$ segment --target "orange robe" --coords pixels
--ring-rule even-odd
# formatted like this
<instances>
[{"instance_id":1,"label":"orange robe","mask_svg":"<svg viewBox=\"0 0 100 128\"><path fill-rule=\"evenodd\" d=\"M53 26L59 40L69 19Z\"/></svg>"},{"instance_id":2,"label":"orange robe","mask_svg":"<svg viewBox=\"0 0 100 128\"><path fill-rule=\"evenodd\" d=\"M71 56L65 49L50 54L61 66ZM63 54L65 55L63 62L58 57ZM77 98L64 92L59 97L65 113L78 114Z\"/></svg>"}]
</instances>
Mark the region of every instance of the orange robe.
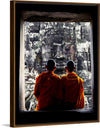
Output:
<instances>
[{"instance_id":1,"label":"orange robe","mask_svg":"<svg viewBox=\"0 0 100 128\"><path fill-rule=\"evenodd\" d=\"M60 85L62 89L63 99L63 104L66 109L68 105L70 107L67 109L73 109L84 108L85 103L84 96L83 81L83 79L79 78L81 77L78 77L76 73L73 72L69 73L68 74L61 77L61 80Z\"/></svg>"},{"instance_id":2,"label":"orange robe","mask_svg":"<svg viewBox=\"0 0 100 128\"><path fill-rule=\"evenodd\" d=\"M54 108L57 104L57 98L56 100L57 96L56 93L58 89L60 81L60 80L59 76L58 76L51 71L47 71L49 72L44 72L39 75L36 79L35 89L34 90L34 94L38 102L36 109L37 110L43 110L54 109Z\"/></svg>"}]
</instances>

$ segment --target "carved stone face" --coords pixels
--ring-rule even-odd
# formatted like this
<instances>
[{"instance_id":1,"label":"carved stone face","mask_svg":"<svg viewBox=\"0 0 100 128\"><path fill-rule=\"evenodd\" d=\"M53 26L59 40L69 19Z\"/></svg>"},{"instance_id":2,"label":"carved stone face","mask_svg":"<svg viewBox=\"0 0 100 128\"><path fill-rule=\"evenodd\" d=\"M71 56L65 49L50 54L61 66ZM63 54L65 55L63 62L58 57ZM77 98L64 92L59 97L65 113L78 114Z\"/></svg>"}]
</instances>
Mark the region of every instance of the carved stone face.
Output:
<instances>
[{"instance_id":1,"label":"carved stone face","mask_svg":"<svg viewBox=\"0 0 100 128\"><path fill-rule=\"evenodd\" d=\"M72 22L67 23L53 22L34 22L32 23L26 23L26 27L25 32L26 30L25 37L25 41L26 51L25 55L27 53L29 54L30 53L30 55L26 55L26 62L25 62L27 65L30 64L29 66L33 66L34 64L34 67L39 73L45 70L45 65L49 58L50 59L54 59L57 64L56 63L57 68L55 72L59 75L59 70L63 72L66 61L71 60L75 61L75 63L76 63L80 62L80 56L77 55L81 54L81 58L85 58L82 60L81 61L81 63L75 65L77 65L76 71L78 69L84 69L84 65L87 65L83 62L86 57L87 60L87 56L88 56L86 52L91 52L89 51L81 50L81 48L84 49L89 49L89 37L90 37L89 32L89 23L78 23ZM34 53L30 51L34 50ZM85 44L88 45L88 46L85 46ZM84 43L81 41L85 41ZM27 51L29 51L31 52L27 52ZM41 62L41 66L40 64Z\"/></svg>"}]
</instances>

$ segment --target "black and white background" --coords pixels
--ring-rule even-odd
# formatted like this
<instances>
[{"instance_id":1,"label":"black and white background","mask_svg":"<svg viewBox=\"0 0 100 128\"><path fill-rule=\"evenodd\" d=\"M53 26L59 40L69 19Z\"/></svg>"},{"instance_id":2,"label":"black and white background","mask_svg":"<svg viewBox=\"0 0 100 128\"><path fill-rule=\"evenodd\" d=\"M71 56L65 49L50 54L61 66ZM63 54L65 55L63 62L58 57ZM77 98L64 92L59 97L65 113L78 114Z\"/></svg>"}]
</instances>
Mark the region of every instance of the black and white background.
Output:
<instances>
[{"instance_id":1,"label":"black and white background","mask_svg":"<svg viewBox=\"0 0 100 128\"><path fill-rule=\"evenodd\" d=\"M93 53L92 41L93 37L92 36L92 26L90 22L24 22L24 38L25 58L24 56L25 62L24 68L25 70L25 104L26 110L31 111L35 109L37 102L33 94L35 83L36 78L41 72L45 71L45 66L49 58L50 59L54 59L56 63L56 68L57 66L55 73L61 77L62 75L66 74L65 67L67 61L72 59L75 63L76 68L75 72L84 80L85 103L85 109L91 109L93 106L93 95L92 97L93 89L93 83L92 79L93 71L93 58L92 51Z\"/></svg>"}]
</instances>

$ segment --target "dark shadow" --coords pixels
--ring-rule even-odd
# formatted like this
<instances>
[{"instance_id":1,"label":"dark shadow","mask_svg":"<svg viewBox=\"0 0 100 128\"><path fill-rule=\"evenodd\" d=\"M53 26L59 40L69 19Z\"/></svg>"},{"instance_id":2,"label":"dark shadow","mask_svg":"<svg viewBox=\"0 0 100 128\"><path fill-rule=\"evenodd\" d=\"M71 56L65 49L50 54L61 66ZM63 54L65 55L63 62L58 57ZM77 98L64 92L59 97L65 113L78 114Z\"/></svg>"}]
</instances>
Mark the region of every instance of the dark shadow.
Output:
<instances>
[{"instance_id":1,"label":"dark shadow","mask_svg":"<svg viewBox=\"0 0 100 128\"><path fill-rule=\"evenodd\" d=\"M3 126L10 127L10 124L2 124Z\"/></svg>"}]
</instances>

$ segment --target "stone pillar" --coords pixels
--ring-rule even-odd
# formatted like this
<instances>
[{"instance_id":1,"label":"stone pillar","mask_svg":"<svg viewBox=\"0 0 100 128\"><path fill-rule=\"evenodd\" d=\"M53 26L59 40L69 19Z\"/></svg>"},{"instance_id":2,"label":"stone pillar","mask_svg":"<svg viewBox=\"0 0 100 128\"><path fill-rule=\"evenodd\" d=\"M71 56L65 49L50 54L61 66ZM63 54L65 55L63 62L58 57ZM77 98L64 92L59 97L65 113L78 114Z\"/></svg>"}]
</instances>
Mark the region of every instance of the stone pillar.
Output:
<instances>
[{"instance_id":1,"label":"stone pillar","mask_svg":"<svg viewBox=\"0 0 100 128\"><path fill-rule=\"evenodd\" d=\"M20 72L19 77L19 108L22 112L23 111L25 110L25 84L24 71L24 24L22 20L21 19L20 30L20 65L19 74Z\"/></svg>"}]
</instances>

